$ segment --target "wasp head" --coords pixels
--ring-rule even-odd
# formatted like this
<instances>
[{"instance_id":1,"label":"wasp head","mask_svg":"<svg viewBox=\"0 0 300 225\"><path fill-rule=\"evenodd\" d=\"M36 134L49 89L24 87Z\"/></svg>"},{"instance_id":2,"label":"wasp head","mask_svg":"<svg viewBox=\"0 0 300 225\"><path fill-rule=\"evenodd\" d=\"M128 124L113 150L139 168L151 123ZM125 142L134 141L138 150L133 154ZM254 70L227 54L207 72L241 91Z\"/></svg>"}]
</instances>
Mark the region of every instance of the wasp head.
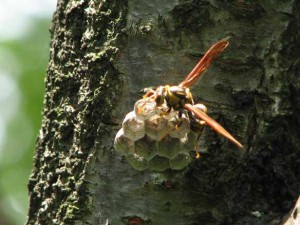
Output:
<instances>
[{"instance_id":1,"label":"wasp head","mask_svg":"<svg viewBox=\"0 0 300 225\"><path fill-rule=\"evenodd\" d=\"M160 106L165 102L166 92L168 88L168 85L164 86L161 86L157 87L156 92L156 96L155 101L158 107L159 106Z\"/></svg>"}]
</instances>

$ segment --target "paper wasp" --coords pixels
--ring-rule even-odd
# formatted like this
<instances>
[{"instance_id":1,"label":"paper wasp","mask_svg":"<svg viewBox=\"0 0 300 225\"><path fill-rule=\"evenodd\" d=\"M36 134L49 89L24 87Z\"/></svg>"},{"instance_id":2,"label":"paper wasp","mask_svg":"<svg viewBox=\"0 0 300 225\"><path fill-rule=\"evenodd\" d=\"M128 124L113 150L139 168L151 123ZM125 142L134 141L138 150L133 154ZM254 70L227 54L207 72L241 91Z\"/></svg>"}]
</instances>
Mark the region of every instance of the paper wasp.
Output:
<instances>
[{"instance_id":1,"label":"paper wasp","mask_svg":"<svg viewBox=\"0 0 300 225\"><path fill-rule=\"evenodd\" d=\"M202 58L194 68L180 84L172 86L171 85L159 86L156 89L150 90L144 95L144 99L148 99L156 102L156 106L159 107L163 105L163 104L167 105L168 109L167 111L169 112L173 109L179 112L179 117L181 116L184 110L186 110L191 113L195 118L200 119L203 124L203 121L215 131L228 139L237 146L241 148L243 147L237 140L218 123L213 119L207 115L205 111L200 109L195 106L192 94L189 89L189 87L196 83L200 76L207 68L211 63L215 57L216 57L227 47L229 43L227 40L223 39L214 44L205 54Z\"/></svg>"}]
</instances>

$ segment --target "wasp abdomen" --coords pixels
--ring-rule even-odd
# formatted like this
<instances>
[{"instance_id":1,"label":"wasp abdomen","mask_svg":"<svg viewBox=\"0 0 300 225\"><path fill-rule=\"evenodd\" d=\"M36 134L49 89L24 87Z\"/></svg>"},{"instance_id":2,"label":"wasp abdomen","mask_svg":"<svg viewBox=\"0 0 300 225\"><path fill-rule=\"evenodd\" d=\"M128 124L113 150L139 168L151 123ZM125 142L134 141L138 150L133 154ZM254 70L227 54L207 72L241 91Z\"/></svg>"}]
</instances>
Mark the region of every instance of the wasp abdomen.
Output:
<instances>
[{"instance_id":1,"label":"wasp abdomen","mask_svg":"<svg viewBox=\"0 0 300 225\"><path fill-rule=\"evenodd\" d=\"M181 109L183 108L184 104L188 103L192 103L192 96L189 90L189 88L185 88L177 86L167 86L166 89L166 100L168 107L173 108L176 110Z\"/></svg>"}]
</instances>

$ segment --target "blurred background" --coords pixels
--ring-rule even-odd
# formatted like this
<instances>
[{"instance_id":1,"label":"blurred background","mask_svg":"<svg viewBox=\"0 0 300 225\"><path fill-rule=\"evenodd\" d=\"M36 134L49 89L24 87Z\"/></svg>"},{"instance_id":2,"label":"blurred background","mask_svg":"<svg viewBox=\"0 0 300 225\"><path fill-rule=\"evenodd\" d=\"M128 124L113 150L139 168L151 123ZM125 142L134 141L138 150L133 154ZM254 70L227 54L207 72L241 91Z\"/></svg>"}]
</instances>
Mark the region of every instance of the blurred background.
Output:
<instances>
[{"instance_id":1,"label":"blurred background","mask_svg":"<svg viewBox=\"0 0 300 225\"><path fill-rule=\"evenodd\" d=\"M41 114L43 103L44 85L44 81L49 55L49 50L50 38L49 29L52 17L56 4L56 0L28 0L24 1L10 0L0 0L0 224L3 225L25 224L28 205L28 196L27 185L33 164L33 157L35 149L35 142L41 122Z\"/></svg>"}]
</instances>

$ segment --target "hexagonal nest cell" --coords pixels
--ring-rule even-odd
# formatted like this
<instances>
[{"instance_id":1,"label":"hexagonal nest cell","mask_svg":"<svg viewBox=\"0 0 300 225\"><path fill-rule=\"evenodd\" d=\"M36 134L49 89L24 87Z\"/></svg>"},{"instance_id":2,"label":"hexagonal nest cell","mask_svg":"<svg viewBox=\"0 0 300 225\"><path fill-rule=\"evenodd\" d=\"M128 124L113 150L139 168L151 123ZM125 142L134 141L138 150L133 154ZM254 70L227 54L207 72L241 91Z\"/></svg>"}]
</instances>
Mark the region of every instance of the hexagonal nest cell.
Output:
<instances>
[{"instance_id":1,"label":"hexagonal nest cell","mask_svg":"<svg viewBox=\"0 0 300 225\"><path fill-rule=\"evenodd\" d=\"M189 153L198 143L196 136L201 135L196 131L191 129L191 122L188 116L183 113L180 118L177 110L163 110L165 106L157 108L155 101L147 99L140 99L135 104L134 110L127 114L123 122L122 127L116 135L114 143L115 148L119 153L123 154L134 169L142 171L147 169L157 171L164 171L168 169L178 170L182 170L190 163L192 159Z\"/></svg>"}]
</instances>

